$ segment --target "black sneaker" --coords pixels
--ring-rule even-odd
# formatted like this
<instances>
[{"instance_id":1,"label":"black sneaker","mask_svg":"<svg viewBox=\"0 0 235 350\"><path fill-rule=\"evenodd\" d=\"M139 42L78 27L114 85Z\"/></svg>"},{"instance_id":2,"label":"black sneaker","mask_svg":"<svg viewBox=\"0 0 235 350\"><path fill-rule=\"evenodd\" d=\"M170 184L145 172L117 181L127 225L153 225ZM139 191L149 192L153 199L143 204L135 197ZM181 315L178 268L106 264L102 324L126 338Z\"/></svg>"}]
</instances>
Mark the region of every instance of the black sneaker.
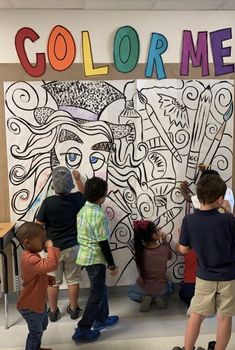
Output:
<instances>
[{"instance_id":1,"label":"black sneaker","mask_svg":"<svg viewBox=\"0 0 235 350\"><path fill-rule=\"evenodd\" d=\"M80 315L82 311L82 310L78 305L77 308L74 310L73 311L70 307L70 305L68 305L67 310L68 314L70 314L70 318L74 320L78 318L79 318Z\"/></svg>"},{"instance_id":2,"label":"black sneaker","mask_svg":"<svg viewBox=\"0 0 235 350\"><path fill-rule=\"evenodd\" d=\"M61 317L59 308L57 307L56 311L54 312L51 311L49 307L48 310L47 312L49 317L49 318L51 322L55 322L59 320Z\"/></svg>"},{"instance_id":3,"label":"black sneaker","mask_svg":"<svg viewBox=\"0 0 235 350\"><path fill-rule=\"evenodd\" d=\"M214 350L215 349L216 341L210 341L208 344L208 349L206 350Z\"/></svg>"}]
</instances>

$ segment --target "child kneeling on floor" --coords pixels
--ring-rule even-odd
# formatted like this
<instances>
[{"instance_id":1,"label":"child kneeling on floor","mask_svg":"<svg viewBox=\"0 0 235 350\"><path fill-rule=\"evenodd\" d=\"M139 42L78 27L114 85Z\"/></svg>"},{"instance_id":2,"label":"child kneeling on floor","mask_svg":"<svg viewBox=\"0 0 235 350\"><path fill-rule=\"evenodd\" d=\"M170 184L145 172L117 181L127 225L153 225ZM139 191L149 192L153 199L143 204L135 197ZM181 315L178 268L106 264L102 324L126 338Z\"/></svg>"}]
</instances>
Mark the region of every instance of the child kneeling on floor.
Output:
<instances>
[{"instance_id":1,"label":"child kneeling on floor","mask_svg":"<svg viewBox=\"0 0 235 350\"><path fill-rule=\"evenodd\" d=\"M172 291L171 285L166 278L167 262L171 257L171 251L165 235L153 222L145 220L134 221L134 244L136 265L138 270L139 276L135 285L131 286L129 290L128 295L133 301L140 302L140 311L143 312L149 311L151 303L153 302L160 308L167 308L167 297Z\"/></svg>"}]
</instances>

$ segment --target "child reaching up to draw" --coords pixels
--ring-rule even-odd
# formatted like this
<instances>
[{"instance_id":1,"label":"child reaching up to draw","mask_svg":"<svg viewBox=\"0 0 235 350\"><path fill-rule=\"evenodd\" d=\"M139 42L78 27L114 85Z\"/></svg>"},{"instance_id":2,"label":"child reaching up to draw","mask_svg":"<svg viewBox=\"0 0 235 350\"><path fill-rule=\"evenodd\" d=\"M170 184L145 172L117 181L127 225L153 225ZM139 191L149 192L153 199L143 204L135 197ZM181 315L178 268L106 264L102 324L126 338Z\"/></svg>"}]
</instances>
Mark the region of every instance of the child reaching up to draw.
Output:
<instances>
[{"instance_id":1,"label":"child reaching up to draw","mask_svg":"<svg viewBox=\"0 0 235 350\"><path fill-rule=\"evenodd\" d=\"M200 332L200 328L203 321L207 316L213 313L217 314L216 350L225 350L230 340L232 324L232 318L235 314L235 223L234 216L230 213L231 207L228 201L224 200L226 189L226 183L217 175L206 175L199 179L197 187L197 195L201 204L200 209L195 210L195 213L188 215L183 219L179 244L179 251L183 254L185 254L194 248L198 261L196 278L195 293L190 305L190 317L186 327L184 345L184 350L192 350L194 347ZM220 213L218 208L223 208L225 213Z\"/></svg>"},{"instance_id":2,"label":"child reaching up to draw","mask_svg":"<svg viewBox=\"0 0 235 350\"><path fill-rule=\"evenodd\" d=\"M50 350L41 347L41 340L44 330L46 330L48 323L48 316L46 311L47 289L48 285L54 283L53 279L54 278L46 274L53 271L58 267L60 249L53 247L52 241L50 240L45 241L46 235L45 229L40 225L35 223L27 222L20 226L17 232L17 238L23 246L24 250L21 257L21 270L23 285L17 304L17 308L25 320L28 326L29 332L26 343L25 350ZM47 250L47 259L42 258L39 254L43 249Z\"/></svg>"},{"instance_id":3,"label":"child reaching up to draw","mask_svg":"<svg viewBox=\"0 0 235 350\"><path fill-rule=\"evenodd\" d=\"M158 228L157 228L153 222L145 220L134 221L134 242L135 258L139 276L135 285L131 286L127 295L134 301L140 302L140 311L143 312L149 311L151 303L154 301L159 308L167 308L167 303L166 296L170 294L171 288L166 276L167 262L171 257L171 251L168 243L167 243L165 234Z\"/></svg>"}]
</instances>

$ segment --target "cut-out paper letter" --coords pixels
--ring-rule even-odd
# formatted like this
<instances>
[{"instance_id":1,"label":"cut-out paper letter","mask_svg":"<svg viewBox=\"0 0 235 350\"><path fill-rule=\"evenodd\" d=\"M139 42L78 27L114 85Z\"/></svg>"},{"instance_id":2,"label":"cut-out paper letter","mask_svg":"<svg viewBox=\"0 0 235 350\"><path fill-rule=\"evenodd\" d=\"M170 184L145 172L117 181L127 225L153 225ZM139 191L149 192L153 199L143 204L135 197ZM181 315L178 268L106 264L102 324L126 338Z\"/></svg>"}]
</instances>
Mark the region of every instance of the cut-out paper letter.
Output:
<instances>
[{"instance_id":1,"label":"cut-out paper letter","mask_svg":"<svg viewBox=\"0 0 235 350\"><path fill-rule=\"evenodd\" d=\"M196 49L194 46L192 34L192 32L190 31L185 30L184 32L183 30L183 37L182 50L181 61L180 74L183 75L188 75L189 73L189 60L191 56L191 58L193 67L197 67L201 66L202 70L202 76L209 76L208 53L207 33L206 31L202 32L198 32Z\"/></svg>"},{"instance_id":2,"label":"cut-out paper letter","mask_svg":"<svg viewBox=\"0 0 235 350\"><path fill-rule=\"evenodd\" d=\"M109 72L109 68L108 66L94 67L90 38L89 33L88 31L83 31L82 34L82 41L83 53L84 73L85 77L86 76L107 75Z\"/></svg>"},{"instance_id":3,"label":"cut-out paper letter","mask_svg":"<svg viewBox=\"0 0 235 350\"><path fill-rule=\"evenodd\" d=\"M72 35L64 26L56 25L52 30L49 37L48 42L48 58L51 65L55 70L59 71L63 71L70 67L74 61L76 53L76 46Z\"/></svg>"},{"instance_id":4,"label":"cut-out paper letter","mask_svg":"<svg viewBox=\"0 0 235 350\"><path fill-rule=\"evenodd\" d=\"M215 31L210 33L211 44L214 63L215 72L215 76L232 73L234 72L234 64L224 64L223 59L223 57L226 57L231 56L231 48L230 46L226 47L223 47L222 41L232 39L232 35L231 28L226 28L224 29Z\"/></svg>"},{"instance_id":5,"label":"cut-out paper letter","mask_svg":"<svg viewBox=\"0 0 235 350\"><path fill-rule=\"evenodd\" d=\"M131 72L136 66L138 62L140 49L139 39L138 34L135 29L129 26L122 27L116 32L114 40L113 52L114 62L116 68L119 72L126 73Z\"/></svg>"},{"instance_id":6,"label":"cut-out paper letter","mask_svg":"<svg viewBox=\"0 0 235 350\"><path fill-rule=\"evenodd\" d=\"M29 39L33 42L35 42L38 38L39 40L39 36L32 28L26 27L22 27L17 33L15 37L15 45L18 56L21 63L26 72L31 76L36 77L42 76L44 74L46 67L46 63L45 54L43 53L37 53L36 56L36 64L32 65L29 60L25 49L25 39Z\"/></svg>"},{"instance_id":7,"label":"cut-out paper letter","mask_svg":"<svg viewBox=\"0 0 235 350\"><path fill-rule=\"evenodd\" d=\"M162 54L166 51L168 47L168 43L166 38L162 34L156 33L152 33L149 52L148 55L147 63L146 67L145 76L149 78L152 77L153 73L154 66L156 66L156 74L158 79L160 80L166 78L166 75L162 58Z\"/></svg>"}]
</instances>

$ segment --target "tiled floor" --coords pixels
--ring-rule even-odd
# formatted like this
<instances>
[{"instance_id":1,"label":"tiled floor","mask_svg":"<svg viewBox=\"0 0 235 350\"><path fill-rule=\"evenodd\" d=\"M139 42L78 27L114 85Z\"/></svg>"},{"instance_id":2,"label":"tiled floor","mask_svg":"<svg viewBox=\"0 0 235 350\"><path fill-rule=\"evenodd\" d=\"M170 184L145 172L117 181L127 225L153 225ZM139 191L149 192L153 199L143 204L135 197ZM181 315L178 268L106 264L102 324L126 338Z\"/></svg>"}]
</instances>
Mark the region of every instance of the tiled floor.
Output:
<instances>
[{"instance_id":1,"label":"tiled floor","mask_svg":"<svg viewBox=\"0 0 235 350\"><path fill-rule=\"evenodd\" d=\"M148 313L139 313L139 305L131 301L124 295L110 296L110 314L117 314L121 317L118 325L111 329L103 331L99 340L91 344L77 345L72 342L71 337L76 326L76 321L72 321L66 313L67 300L60 300L59 305L62 315L61 319L55 323L50 323L48 328L43 337L43 346L49 346L55 350L74 350L80 348L88 350L161 350L170 350L176 345L182 346L184 330L187 319L186 312L186 307L180 302L176 294L171 297L168 310L158 310L154 305ZM0 304L1 315L0 320L0 349L9 350L23 350L27 333L26 325L20 315L15 309L15 305L12 301L9 312L10 326L9 330L4 330L3 303ZM205 320L202 326L201 333L196 346L201 346L207 349L208 340L215 340L216 318L214 317ZM229 345L228 350L235 350L235 324L233 327L233 334ZM81 298L81 306L85 306L86 298Z\"/></svg>"}]
</instances>

